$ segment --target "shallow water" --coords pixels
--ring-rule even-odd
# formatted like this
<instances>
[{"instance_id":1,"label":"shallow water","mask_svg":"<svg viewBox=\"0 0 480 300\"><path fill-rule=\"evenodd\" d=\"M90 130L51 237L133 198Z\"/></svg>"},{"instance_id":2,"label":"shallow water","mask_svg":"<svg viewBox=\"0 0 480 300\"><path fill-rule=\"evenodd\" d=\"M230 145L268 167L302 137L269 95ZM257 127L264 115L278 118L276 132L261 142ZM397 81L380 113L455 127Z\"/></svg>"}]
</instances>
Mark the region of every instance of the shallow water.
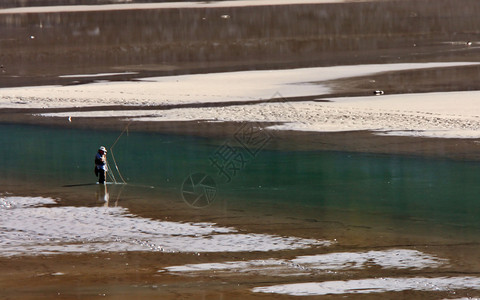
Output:
<instances>
[{"instance_id":1,"label":"shallow water","mask_svg":"<svg viewBox=\"0 0 480 300\"><path fill-rule=\"evenodd\" d=\"M206 222L221 216L226 223L230 217L268 216L313 223L326 221L405 233L418 234L427 232L431 236L452 236L470 241L478 241L477 233L480 228L480 212L479 193L480 167L476 162L443 160L415 157L320 151L280 151L273 148L275 136L266 134L263 147L239 144L238 134L224 140L135 132L125 133L31 126L1 125L0 130L0 174L5 186L1 192L29 193L60 198L63 205L95 206L101 204L106 195L95 183L93 171L93 159L99 144L109 147L120 137L108 155L111 172L121 181L114 163L128 184L124 185L107 184L107 194L112 204L126 207L137 214L160 219L171 213L182 221L200 220ZM207 176L204 186L192 185Z\"/></svg>"}]
</instances>

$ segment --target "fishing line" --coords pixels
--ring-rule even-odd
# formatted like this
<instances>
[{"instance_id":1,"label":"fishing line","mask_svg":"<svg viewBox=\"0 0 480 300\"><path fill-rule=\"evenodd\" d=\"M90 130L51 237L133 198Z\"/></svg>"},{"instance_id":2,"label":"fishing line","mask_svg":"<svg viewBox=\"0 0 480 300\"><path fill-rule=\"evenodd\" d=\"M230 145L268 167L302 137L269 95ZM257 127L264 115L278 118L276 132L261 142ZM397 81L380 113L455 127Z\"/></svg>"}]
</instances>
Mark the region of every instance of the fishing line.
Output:
<instances>
[{"instance_id":1,"label":"fishing line","mask_svg":"<svg viewBox=\"0 0 480 300\"><path fill-rule=\"evenodd\" d=\"M132 121L130 121L125 127L124 129L117 138L110 148L111 155L116 169L120 178L125 185L126 183L126 182L121 173L118 167L118 165L115 158L113 150L114 147L126 131L128 136L128 128L130 125ZM117 183L116 180L115 183Z\"/></svg>"},{"instance_id":2,"label":"fishing line","mask_svg":"<svg viewBox=\"0 0 480 300\"><path fill-rule=\"evenodd\" d=\"M113 149L120 139L126 132L128 137L129 130L129 127L133 121L130 121L125 127L124 129L117 138L110 148L110 150L113 162L115 167L122 182L120 182L116 181L115 177L113 172L107 172L111 177L112 175L115 184L127 184L120 171L113 152ZM156 187L153 186L145 185L129 185L132 186L144 188L148 188L152 189ZM107 167L110 171L111 170L110 166L108 164L108 159L107 161Z\"/></svg>"},{"instance_id":3,"label":"fishing line","mask_svg":"<svg viewBox=\"0 0 480 300\"><path fill-rule=\"evenodd\" d=\"M108 176L112 179L115 184L117 184L117 181L113 172L105 172L107 173L107 177ZM109 164L107 159L106 163L107 167L107 170L110 170L111 169Z\"/></svg>"},{"instance_id":4,"label":"fishing line","mask_svg":"<svg viewBox=\"0 0 480 300\"><path fill-rule=\"evenodd\" d=\"M127 183L126 182L121 173L116 162L112 149L110 149L112 156L112 157L114 164L119 176L121 179L123 183Z\"/></svg>"}]
</instances>

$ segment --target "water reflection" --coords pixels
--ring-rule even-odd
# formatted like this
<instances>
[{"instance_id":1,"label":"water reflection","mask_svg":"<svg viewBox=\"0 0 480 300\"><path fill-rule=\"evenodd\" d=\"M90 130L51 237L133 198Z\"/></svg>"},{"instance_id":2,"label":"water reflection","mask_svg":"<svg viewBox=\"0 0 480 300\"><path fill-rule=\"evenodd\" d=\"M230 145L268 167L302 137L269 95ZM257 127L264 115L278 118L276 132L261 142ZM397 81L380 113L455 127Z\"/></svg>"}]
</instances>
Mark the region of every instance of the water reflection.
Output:
<instances>
[{"instance_id":1,"label":"water reflection","mask_svg":"<svg viewBox=\"0 0 480 300\"><path fill-rule=\"evenodd\" d=\"M102 205L102 203L104 207L119 207L119 202L122 198L122 195L126 186L125 184L116 184L112 182L107 182L107 184L97 184L95 192L95 198L96 204ZM116 188L115 185L119 185Z\"/></svg>"},{"instance_id":2,"label":"water reflection","mask_svg":"<svg viewBox=\"0 0 480 300\"><path fill-rule=\"evenodd\" d=\"M96 198L97 202L101 203L103 202L105 207L108 207L109 205L110 196L107 189L107 184L98 184L98 187L96 193ZM116 201L114 206L117 206L116 203L117 205Z\"/></svg>"}]
</instances>

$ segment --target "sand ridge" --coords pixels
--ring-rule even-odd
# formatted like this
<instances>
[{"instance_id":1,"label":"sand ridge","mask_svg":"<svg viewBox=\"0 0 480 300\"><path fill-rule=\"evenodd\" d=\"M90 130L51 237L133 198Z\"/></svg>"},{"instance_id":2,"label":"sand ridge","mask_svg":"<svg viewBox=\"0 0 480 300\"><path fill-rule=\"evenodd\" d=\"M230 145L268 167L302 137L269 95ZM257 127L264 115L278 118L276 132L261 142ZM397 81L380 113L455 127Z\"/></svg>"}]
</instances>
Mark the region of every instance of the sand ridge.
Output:
<instances>
[{"instance_id":1,"label":"sand ridge","mask_svg":"<svg viewBox=\"0 0 480 300\"><path fill-rule=\"evenodd\" d=\"M100 82L76 86L51 86L20 88L8 88L0 91L0 106L7 108L51 108L94 107L99 105L110 106L121 105L128 108L119 110L93 109L89 111L77 111L70 109L66 112L42 113L35 115L45 117L80 118L112 117L137 122L193 121L226 122L268 122L285 124L270 126L269 129L322 132L357 131L375 131L381 134L457 138L480 138L480 111L477 104L478 91L387 95L355 97L327 97L333 92L326 82L336 79L347 78L390 72L419 69L470 66L476 63L421 63L412 64L361 65L278 70L252 71L172 76L140 79L134 82ZM315 101L288 101L294 97L314 97L323 94ZM165 109L153 109L143 110L137 106L165 106ZM168 105L185 105L194 104L200 107L172 108ZM255 104L267 100L276 100L276 102ZM236 104L222 106L223 102ZM129 105L137 109L128 110ZM241 105L243 100L248 105ZM212 107L212 103L220 104Z\"/></svg>"},{"instance_id":2,"label":"sand ridge","mask_svg":"<svg viewBox=\"0 0 480 300\"><path fill-rule=\"evenodd\" d=\"M219 1L197 2L177 2L155 3L136 3L132 4L128 3L118 4L94 5L73 5L51 6L27 7L12 8L0 9L0 14L43 13L70 12L86 12L107 11L130 10L170 9L175 8L187 9L190 8L221 8L238 7L261 6L295 5L310 4L342 3L354 1L342 0L257 0L253 1L249 0L243 0L239 1ZM229 19L229 16L224 17Z\"/></svg>"}]
</instances>

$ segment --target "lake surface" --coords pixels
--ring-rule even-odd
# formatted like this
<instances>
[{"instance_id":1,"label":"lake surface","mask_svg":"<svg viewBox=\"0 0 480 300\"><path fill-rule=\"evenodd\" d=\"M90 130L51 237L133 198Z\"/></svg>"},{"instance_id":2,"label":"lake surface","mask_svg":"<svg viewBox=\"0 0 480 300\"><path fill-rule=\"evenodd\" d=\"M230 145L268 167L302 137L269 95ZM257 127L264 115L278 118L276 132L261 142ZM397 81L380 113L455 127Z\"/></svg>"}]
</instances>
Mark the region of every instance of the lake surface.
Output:
<instances>
[{"instance_id":1,"label":"lake surface","mask_svg":"<svg viewBox=\"0 0 480 300\"><path fill-rule=\"evenodd\" d=\"M117 142L109 153L109 164L118 183L122 181L115 167L115 162L127 184L107 185L110 200L148 217L161 218L175 210L175 215L183 221L198 220L211 220L221 215L224 221L231 217L255 215L301 220L305 222L338 222L394 232L423 232L434 235L478 240L475 234L480 228L480 204L479 197L480 167L477 162L441 160L417 157L322 151L283 151L271 149L270 143L275 137L270 135L262 147L250 148L241 145L235 136L223 140L136 132L99 131L18 125L0 125L0 175L5 185L1 192L30 193L61 198L77 205L98 205L98 186L93 171L93 160L99 145L105 145L108 150L118 138Z\"/></svg>"}]
</instances>

